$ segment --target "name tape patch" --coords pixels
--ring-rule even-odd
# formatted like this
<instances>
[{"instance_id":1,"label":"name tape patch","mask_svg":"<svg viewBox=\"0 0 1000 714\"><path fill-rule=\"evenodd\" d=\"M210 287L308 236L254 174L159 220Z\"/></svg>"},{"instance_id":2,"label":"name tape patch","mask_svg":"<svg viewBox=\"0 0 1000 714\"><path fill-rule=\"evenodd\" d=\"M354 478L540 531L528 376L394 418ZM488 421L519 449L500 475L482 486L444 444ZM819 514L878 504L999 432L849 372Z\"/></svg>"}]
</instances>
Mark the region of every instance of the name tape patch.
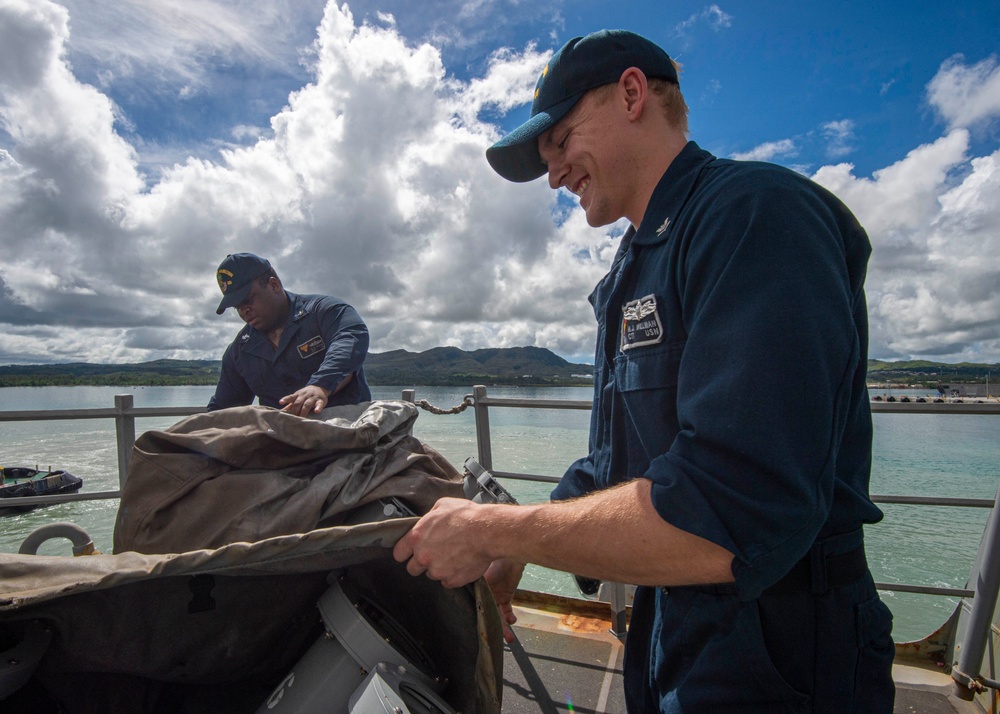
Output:
<instances>
[{"instance_id":1,"label":"name tape patch","mask_svg":"<svg viewBox=\"0 0 1000 714\"><path fill-rule=\"evenodd\" d=\"M623 313L621 335L621 350L625 351L633 348L657 344L663 340L664 334L657 307L656 296L651 294L644 297L626 303L623 308Z\"/></svg>"},{"instance_id":2,"label":"name tape patch","mask_svg":"<svg viewBox=\"0 0 1000 714\"><path fill-rule=\"evenodd\" d=\"M306 342L296 346L301 359L306 359L314 354L322 352L325 348L325 342L321 336L315 336Z\"/></svg>"}]
</instances>

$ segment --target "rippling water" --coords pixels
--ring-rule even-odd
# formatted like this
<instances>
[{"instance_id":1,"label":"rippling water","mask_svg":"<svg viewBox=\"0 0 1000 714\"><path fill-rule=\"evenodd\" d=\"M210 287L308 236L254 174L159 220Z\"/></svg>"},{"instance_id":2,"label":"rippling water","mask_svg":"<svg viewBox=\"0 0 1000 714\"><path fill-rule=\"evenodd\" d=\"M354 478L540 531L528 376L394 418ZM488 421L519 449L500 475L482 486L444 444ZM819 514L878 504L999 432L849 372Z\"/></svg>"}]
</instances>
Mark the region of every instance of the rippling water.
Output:
<instances>
[{"instance_id":1,"label":"rippling water","mask_svg":"<svg viewBox=\"0 0 1000 714\"><path fill-rule=\"evenodd\" d=\"M872 493L995 498L1000 460L1000 416L876 414ZM981 509L884 505L885 521L866 530L867 552L876 581L964 587L976 554L988 511ZM0 465L35 465L65 469L84 479L86 492L118 488L114 429L111 419L36 422L0 422ZM498 470L560 476L567 465L586 452L589 411L493 408L490 414L494 468ZM111 408L115 394L133 393L136 407L203 405L214 391L211 387L41 387L33 388L0 388L0 410ZM117 499L62 504L19 515L0 518L0 552L16 552L23 538L39 525L58 520L74 521L87 529L99 550L110 553ZM422 412L413 432L460 468L467 457L476 455L474 420L470 409L461 414L440 416ZM894 635L898 641L918 639L942 624L958 603L952 598L883 592L895 616ZM589 400L590 388L489 388L489 396ZM531 567L524 586L569 594L577 594L570 575ZM468 390L457 388L418 388L416 396L444 409L461 403ZM551 486L510 480L504 485L522 502L546 500ZM136 432L165 428L175 419L139 419ZM399 399L401 387L379 387L372 389L376 399ZM41 549L45 555L67 555L69 546L51 541Z\"/></svg>"}]
</instances>

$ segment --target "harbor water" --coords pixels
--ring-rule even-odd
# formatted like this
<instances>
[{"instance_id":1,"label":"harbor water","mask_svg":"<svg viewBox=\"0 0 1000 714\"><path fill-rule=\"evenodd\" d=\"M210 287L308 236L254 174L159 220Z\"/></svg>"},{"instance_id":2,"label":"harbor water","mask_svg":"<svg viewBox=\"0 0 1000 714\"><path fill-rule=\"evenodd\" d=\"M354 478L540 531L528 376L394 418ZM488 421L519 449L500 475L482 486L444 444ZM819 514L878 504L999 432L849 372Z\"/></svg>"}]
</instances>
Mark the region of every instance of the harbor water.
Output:
<instances>
[{"instance_id":1,"label":"harbor water","mask_svg":"<svg viewBox=\"0 0 1000 714\"><path fill-rule=\"evenodd\" d=\"M994 499L1000 479L1000 416L882 414L874 414L875 436L871 493ZM883 505L885 520L866 529L867 553L876 581L946 587L965 587L989 511L985 509L892 505ZM115 490L118 486L114 423L109 419L0 422L0 465L65 469L84 479L84 492ZM496 408L490 410L493 459L496 470L559 476L568 464L586 452L589 411ZM0 388L1 411L100 408L112 408L115 394L133 394L135 407L194 406L206 404L214 388L203 386L170 387L34 387ZM16 552L25 536L38 526L52 521L72 521L87 529L99 550L110 553L117 499L67 503L0 518L0 552ZM940 626L958 604L955 598L884 591L882 595L894 613L894 636L898 642L919 639ZM459 469L467 457L476 455L474 417L471 408L457 415L435 415L422 411L413 429L416 436L439 451ZM532 388L490 387L490 397L590 400L590 388ZM570 575L531 567L523 584L530 589L579 595ZM471 388L417 387L416 398L446 409L461 403ZM546 500L552 485L507 480L504 484L521 503ZM176 418L145 418L137 421L137 432L167 428ZM400 399L403 387L375 387L375 399ZM41 548L44 555L69 555L68 543L49 542Z\"/></svg>"}]
</instances>

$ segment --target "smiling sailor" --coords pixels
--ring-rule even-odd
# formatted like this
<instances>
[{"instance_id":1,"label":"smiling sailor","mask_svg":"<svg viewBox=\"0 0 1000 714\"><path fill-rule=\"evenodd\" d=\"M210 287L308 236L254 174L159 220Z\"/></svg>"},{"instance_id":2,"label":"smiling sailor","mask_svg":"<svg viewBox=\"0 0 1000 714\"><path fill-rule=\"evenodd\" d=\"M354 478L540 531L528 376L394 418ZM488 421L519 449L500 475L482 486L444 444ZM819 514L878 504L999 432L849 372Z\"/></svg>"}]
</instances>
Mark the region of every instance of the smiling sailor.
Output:
<instances>
[{"instance_id":1,"label":"smiling sailor","mask_svg":"<svg viewBox=\"0 0 1000 714\"><path fill-rule=\"evenodd\" d=\"M261 405L275 407L300 416L317 413L326 407L372 400L363 367L369 343L367 326L353 307L339 298L321 295L299 295L286 290L270 262L249 252L227 255L218 268L215 278L224 296L216 311L221 315L228 308L235 308L245 325L224 353L218 387L208 406L209 411L251 404L256 395Z\"/></svg>"},{"instance_id":2,"label":"smiling sailor","mask_svg":"<svg viewBox=\"0 0 1000 714\"><path fill-rule=\"evenodd\" d=\"M550 187L575 193L591 227L606 226L624 217L630 222L609 272L590 296L598 324L589 454L569 467L547 504L511 506L443 499L395 545L394 555L413 575L424 574L455 588L486 574L505 622L514 623L510 600L527 562L593 578L638 584L626 645L624 688L630 713L892 712L893 704L891 614L880 600L866 562L862 529L883 517L869 497L872 426L866 383L868 332L864 284L871 243L856 218L834 195L797 173L769 164L718 159L688 139L687 108L680 90L676 65L660 47L629 31L603 31L572 40L554 54L538 82L529 120L486 151L488 162L503 178L521 183L547 175Z\"/></svg>"}]
</instances>

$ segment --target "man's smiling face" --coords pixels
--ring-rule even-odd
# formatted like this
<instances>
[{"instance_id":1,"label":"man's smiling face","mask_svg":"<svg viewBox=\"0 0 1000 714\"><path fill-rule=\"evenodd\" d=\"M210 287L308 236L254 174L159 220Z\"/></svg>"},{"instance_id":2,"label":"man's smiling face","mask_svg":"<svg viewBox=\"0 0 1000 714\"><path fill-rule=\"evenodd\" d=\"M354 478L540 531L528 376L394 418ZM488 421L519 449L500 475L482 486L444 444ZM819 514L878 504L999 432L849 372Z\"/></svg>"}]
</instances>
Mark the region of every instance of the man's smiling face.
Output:
<instances>
[{"instance_id":1,"label":"man's smiling face","mask_svg":"<svg viewBox=\"0 0 1000 714\"><path fill-rule=\"evenodd\" d=\"M586 213L588 224L595 227L611 224L626 214L628 179L617 142L621 127L616 125L620 118L617 114L615 84L589 91L567 115L537 139L539 152L548 169L549 184L554 189L565 187L579 197L580 204Z\"/></svg>"}]
</instances>

